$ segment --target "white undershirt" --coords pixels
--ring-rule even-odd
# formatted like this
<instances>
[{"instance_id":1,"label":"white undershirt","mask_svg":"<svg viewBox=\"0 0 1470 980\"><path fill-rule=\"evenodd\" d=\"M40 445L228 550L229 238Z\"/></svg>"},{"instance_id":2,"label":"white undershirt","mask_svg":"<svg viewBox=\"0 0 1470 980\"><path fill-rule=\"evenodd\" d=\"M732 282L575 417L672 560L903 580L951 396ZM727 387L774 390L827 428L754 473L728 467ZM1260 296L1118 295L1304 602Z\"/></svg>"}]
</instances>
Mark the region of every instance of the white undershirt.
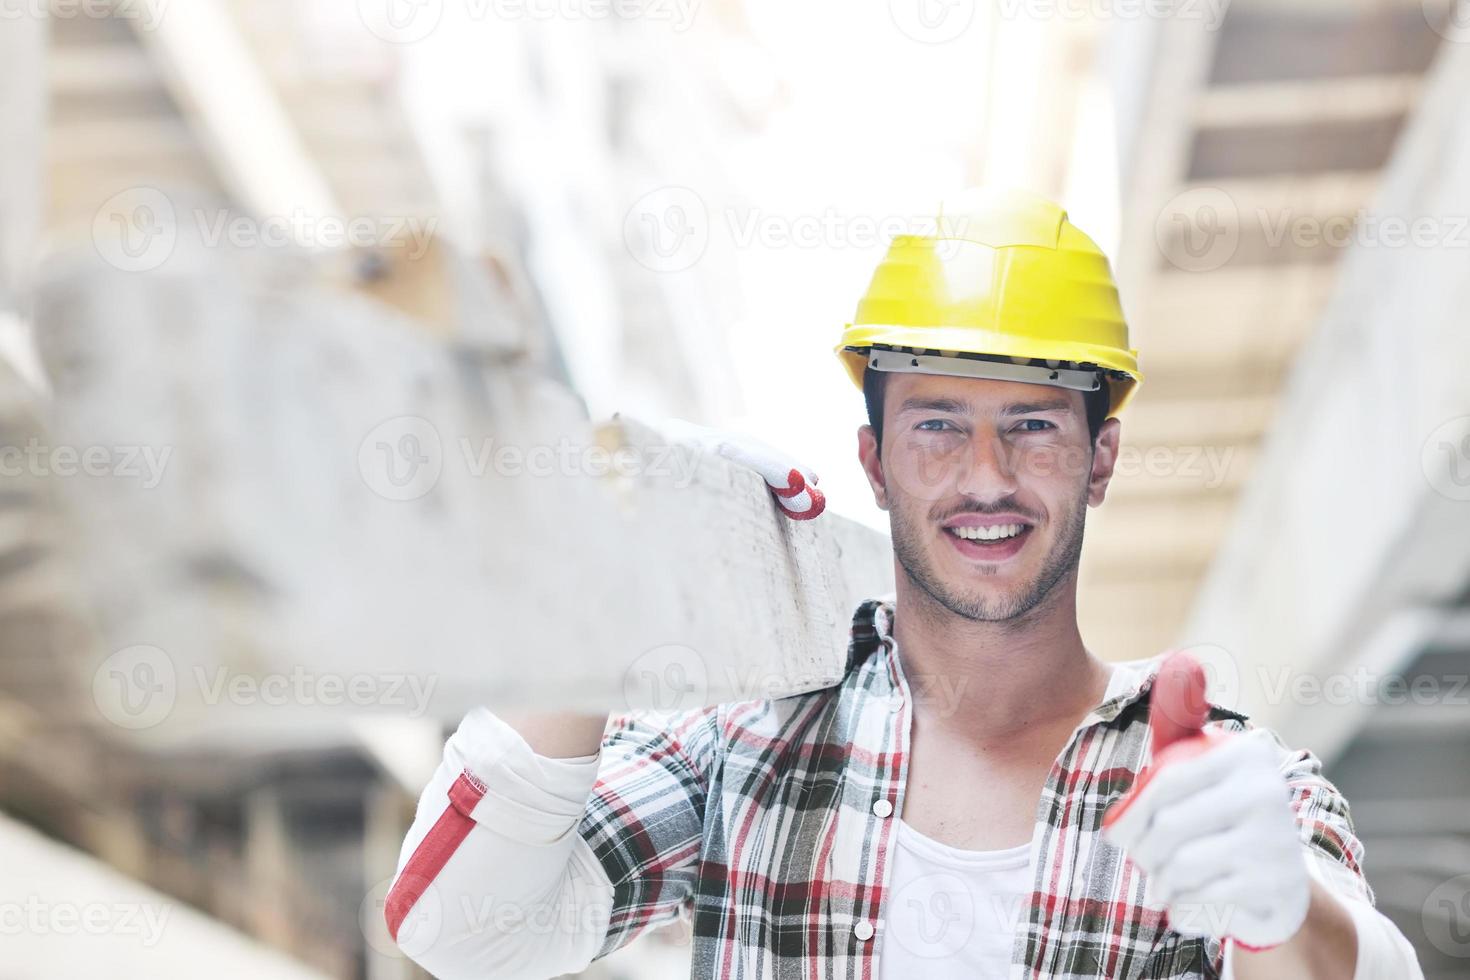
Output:
<instances>
[{"instance_id":1,"label":"white undershirt","mask_svg":"<svg viewBox=\"0 0 1470 980\"><path fill-rule=\"evenodd\" d=\"M1025 916L1034 881L1030 861L1030 842L1006 849L983 851L956 849L926 836L899 819L894 851L893 894L888 903L887 933L879 950L879 980L904 980L917 975L929 980L987 980L1009 976L1013 939ZM1111 664L1103 702L1123 692L1132 675Z\"/></svg>"},{"instance_id":2,"label":"white undershirt","mask_svg":"<svg viewBox=\"0 0 1470 980\"><path fill-rule=\"evenodd\" d=\"M1000 850L978 851L954 848L926 836L899 819L896 836L891 884L893 891L886 907L886 934L878 953L878 980L908 980L918 976L930 980L1002 980L1009 975L1014 937L1024 918L1033 883L1030 858L1031 842Z\"/></svg>"}]
</instances>

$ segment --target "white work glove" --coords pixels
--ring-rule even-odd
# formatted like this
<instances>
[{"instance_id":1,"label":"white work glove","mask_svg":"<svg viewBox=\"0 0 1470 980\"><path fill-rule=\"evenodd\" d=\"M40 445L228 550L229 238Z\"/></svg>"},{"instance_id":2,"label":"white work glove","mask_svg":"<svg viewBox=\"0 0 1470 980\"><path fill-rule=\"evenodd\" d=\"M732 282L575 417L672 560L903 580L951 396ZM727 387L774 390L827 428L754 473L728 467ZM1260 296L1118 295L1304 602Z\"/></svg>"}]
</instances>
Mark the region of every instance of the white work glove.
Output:
<instances>
[{"instance_id":1,"label":"white work glove","mask_svg":"<svg viewBox=\"0 0 1470 980\"><path fill-rule=\"evenodd\" d=\"M1189 757L1164 759L1145 785L1103 833L1141 868L1168 909L1169 927L1183 935L1229 937L1246 949L1257 950L1284 943L1302 927L1310 902L1310 874L1289 801L1290 792L1279 766L1269 731L1257 730L1214 738L1208 748Z\"/></svg>"},{"instance_id":2,"label":"white work glove","mask_svg":"<svg viewBox=\"0 0 1470 980\"><path fill-rule=\"evenodd\" d=\"M793 520L809 520L821 514L825 507L825 497L817 487L818 478L814 471L799 465L787 455L765 443L748 435L701 426L678 419L669 418L658 421L656 428L675 441L721 456L739 465L753 470L761 476L772 493L781 512Z\"/></svg>"}]
</instances>

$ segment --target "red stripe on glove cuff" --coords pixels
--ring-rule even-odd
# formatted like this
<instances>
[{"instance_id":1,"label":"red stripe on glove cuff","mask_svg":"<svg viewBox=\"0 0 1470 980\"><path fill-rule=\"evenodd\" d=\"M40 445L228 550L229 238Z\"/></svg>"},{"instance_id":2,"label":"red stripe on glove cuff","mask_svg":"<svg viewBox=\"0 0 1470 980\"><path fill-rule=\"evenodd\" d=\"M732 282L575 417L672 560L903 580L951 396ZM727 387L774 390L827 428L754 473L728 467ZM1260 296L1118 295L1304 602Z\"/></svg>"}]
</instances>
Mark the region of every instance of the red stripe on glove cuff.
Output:
<instances>
[{"instance_id":1,"label":"red stripe on glove cuff","mask_svg":"<svg viewBox=\"0 0 1470 980\"><path fill-rule=\"evenodd\" d=\"M403 922L476 824L470 813L486 792L485 787L467 772L462 772L448 792L449 804L414 852L390 890L385 901L384 914L389 933L396 942Z\"/></svg>"}]
</instances>

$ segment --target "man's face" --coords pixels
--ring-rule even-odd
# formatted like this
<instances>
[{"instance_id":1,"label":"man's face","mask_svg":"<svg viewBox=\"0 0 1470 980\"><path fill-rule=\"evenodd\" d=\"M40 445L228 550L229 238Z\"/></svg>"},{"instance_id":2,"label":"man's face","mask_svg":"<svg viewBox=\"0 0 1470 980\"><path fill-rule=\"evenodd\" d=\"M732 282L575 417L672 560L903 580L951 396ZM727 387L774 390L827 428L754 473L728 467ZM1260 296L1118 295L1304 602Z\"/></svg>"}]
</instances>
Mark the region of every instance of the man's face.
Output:
<instances>
[{"instance_id":1,"label":"man's face","mask_svg":"<svg viewBox=\"0 0 1470 980\"><path fill-rule=\"evenodd\" d=\"M895 556L913 583L951 611L972 620L999 621L1015 618L1035 607L1078 565L1087 505L1101 504L1118 450L1118 422L1106 421L1095 446L1088 431L1084 401L1080 392L1044 385L904 373L888 375L884 403L884 428L881 460L870 426L860 430L860 455L880 507L889 510Z\"/></svg>"}]
</instances>

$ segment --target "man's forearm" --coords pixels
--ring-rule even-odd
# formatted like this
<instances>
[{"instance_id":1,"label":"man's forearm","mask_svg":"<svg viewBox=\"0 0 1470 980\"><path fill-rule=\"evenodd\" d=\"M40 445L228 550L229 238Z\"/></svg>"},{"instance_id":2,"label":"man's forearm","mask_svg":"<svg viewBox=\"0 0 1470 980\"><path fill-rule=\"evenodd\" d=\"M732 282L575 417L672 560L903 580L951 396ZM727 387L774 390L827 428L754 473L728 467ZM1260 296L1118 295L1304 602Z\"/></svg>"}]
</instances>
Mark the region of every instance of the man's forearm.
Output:
<instances>
[{"instance_id":1,"label":"man's forearm","mask_svg":"<svg viewBox=\"0 0 1470 980\"><path fill-rule=\"evenodd\" d=\"M505 716L505 721L521 735L534 752L547 758L558 759L578 758L598 754L609 715L603 713L551 712L546 713Z\"/></svg>"},{"instance_id":2,"label":"man's forearm","mask_svg":"<svg viewBox=\"0 0 1470 980\"><path fill-rule=\"evenodd\" d=\"M1267 950L1251 952L1237 945L1232 952L1233 977L1237 980L1272 980L1283 977L1301 978L1305 980L1343 980L1354 976L1357 958L1357 940L1355 924L1349 911L1318 880L1311 881L1311 899L1306 919L1300 930L1285 943Z\"/></svg>"}]
</instances>

